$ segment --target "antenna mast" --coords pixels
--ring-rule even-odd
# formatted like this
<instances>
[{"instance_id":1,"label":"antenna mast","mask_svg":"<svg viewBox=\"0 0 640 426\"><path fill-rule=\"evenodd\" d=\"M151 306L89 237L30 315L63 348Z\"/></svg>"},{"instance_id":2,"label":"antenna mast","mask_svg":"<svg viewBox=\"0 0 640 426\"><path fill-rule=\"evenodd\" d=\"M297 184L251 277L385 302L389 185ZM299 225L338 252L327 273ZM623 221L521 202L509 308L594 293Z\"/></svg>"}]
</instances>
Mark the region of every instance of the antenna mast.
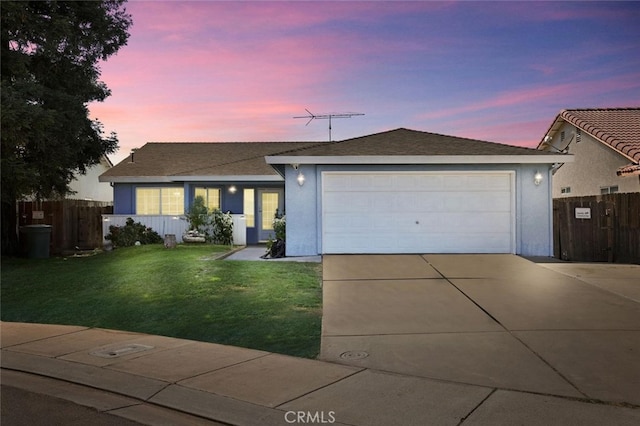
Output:
<instances>
[{"instance_id":1,"label":"antenna mast","mask_svg":"<svg viewBox=\"0 0 640 426\"><path fill-rule=\"evenodd\" d=\"M360 113L342 113L320 114L314 114L305 108L305 111L309 114L306 116L300 116L292 117L297 119L300 118L305 118L309 119L305 126L307 126L315 119L329 119L329 142L333 141L332 140L332 118L350 118L354 116L362 116L366 114Z\"/></svg>"}]
</instances>

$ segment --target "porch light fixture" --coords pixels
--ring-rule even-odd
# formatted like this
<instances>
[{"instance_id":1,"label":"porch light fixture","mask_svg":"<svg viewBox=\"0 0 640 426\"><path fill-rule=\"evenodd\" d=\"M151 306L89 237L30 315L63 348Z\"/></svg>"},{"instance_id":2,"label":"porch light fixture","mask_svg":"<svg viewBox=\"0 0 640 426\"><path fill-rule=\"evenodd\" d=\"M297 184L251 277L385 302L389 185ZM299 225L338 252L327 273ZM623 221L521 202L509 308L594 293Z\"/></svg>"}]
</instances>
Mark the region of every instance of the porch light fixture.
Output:
<instances>
[{"instance_id":1,"label":"porch light fixture","mask_svg":"<svg viewBox=\"0 0 640 426\"><path fill-rule=\"evenodd\" d=\"M237 192L237 189L235 185L231 185L228 189L229 193L234 194Z\"/></svg>"},{"instance_id":2,"label":"porch light fixture","mask_svg":"<svg viewBox=\"0 0 640 426\"><path fill-rule=\"evenodd\" d=\"M543 179L543 175L539 172L537 170L534 176L534 183L537 187L541 183Z\"/></svg>"},{"instance_id":3,"label":"porch light fixture","mask_svg":"<svg viewBox=\"0 0 640 426\"><path fill-rule=\"evenodd\" d=\"M301 173L303 172L298 172L297 179L297 183L298 181L299 186L303 186L303 185L305 181L305 176Z\"/></svg>"}]
</instances>

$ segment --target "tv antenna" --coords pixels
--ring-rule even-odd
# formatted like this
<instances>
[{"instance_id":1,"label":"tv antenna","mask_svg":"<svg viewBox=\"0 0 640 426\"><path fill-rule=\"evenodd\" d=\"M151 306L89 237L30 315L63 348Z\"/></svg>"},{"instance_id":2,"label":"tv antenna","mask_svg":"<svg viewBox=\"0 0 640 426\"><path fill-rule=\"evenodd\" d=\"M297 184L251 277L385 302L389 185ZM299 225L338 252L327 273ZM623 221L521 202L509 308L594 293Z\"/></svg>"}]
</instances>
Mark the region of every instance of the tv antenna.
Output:
<instances>
[{"instance_id":1,"label":"tv antenna","mask_svg":"<svg viewBox=\"0 0 640 426\"><path fill-rule=\"evenodd\" d=\"M360 113L341 113L319 114L314 114L305 108L305 111L309 114L306 116L297 116L292 118L307 118L309 119L305 126L307 126L315 119L329 119L329 143L332 139L332 118L350 118L354 116L362 116L366 114Z\"/></svg>"}]
</instances>

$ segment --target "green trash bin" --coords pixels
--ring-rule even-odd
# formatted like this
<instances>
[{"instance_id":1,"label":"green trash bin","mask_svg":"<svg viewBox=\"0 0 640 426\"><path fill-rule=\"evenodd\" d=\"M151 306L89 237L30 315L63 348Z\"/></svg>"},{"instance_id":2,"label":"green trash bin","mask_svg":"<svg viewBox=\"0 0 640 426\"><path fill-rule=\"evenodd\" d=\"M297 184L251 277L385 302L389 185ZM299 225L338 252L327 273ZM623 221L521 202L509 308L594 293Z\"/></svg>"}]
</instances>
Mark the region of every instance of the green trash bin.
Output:
<instances>
[{"instance_id":1,"label":"green trash bin","mask_svg":"<svg viewBox=\"0 0 640 426\"><path fill-rule=\"evenodd\" d=\"M21 227L21 232L26 236L27 257L31 259L36 259L49 258L50 254L50 240L52 229L52 225L44 225L39 224L35 225L28 225Z\"/></svg>"}]
</instances>

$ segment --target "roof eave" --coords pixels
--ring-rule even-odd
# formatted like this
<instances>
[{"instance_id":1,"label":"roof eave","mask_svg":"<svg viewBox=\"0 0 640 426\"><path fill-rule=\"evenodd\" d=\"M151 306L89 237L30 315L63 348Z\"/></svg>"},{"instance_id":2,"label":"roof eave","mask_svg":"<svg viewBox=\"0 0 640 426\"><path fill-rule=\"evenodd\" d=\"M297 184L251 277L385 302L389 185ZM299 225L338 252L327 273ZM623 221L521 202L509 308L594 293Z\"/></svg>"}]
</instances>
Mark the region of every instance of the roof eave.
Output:
<instances>
[{"instance_id":1,"label":"roof eave","mask_svg":"<svg viewBox=\"0 0 640 426\"><path fill-rule=\"evenodd\" d=\"M564 154L552 155L444 155L424 156L420 155L372 156L266 156L266 162L271 165L282 164L519 164L549 164L571 162L574 160L572 155Z\"/></svg>"},{"instance_id":2,"label":"roof eave","mask_svg":"<svg viewBox=\"0 0 640 426\"><path fill-rule=\"evenodd\" d=\"M99 182L124 183L165 183L188 182L250 182L282 182L283 178L279 175L274 174L272 175L229 175L217 176L213 175L193 176L99 176Z\"/></svg>"}]
</instances>

